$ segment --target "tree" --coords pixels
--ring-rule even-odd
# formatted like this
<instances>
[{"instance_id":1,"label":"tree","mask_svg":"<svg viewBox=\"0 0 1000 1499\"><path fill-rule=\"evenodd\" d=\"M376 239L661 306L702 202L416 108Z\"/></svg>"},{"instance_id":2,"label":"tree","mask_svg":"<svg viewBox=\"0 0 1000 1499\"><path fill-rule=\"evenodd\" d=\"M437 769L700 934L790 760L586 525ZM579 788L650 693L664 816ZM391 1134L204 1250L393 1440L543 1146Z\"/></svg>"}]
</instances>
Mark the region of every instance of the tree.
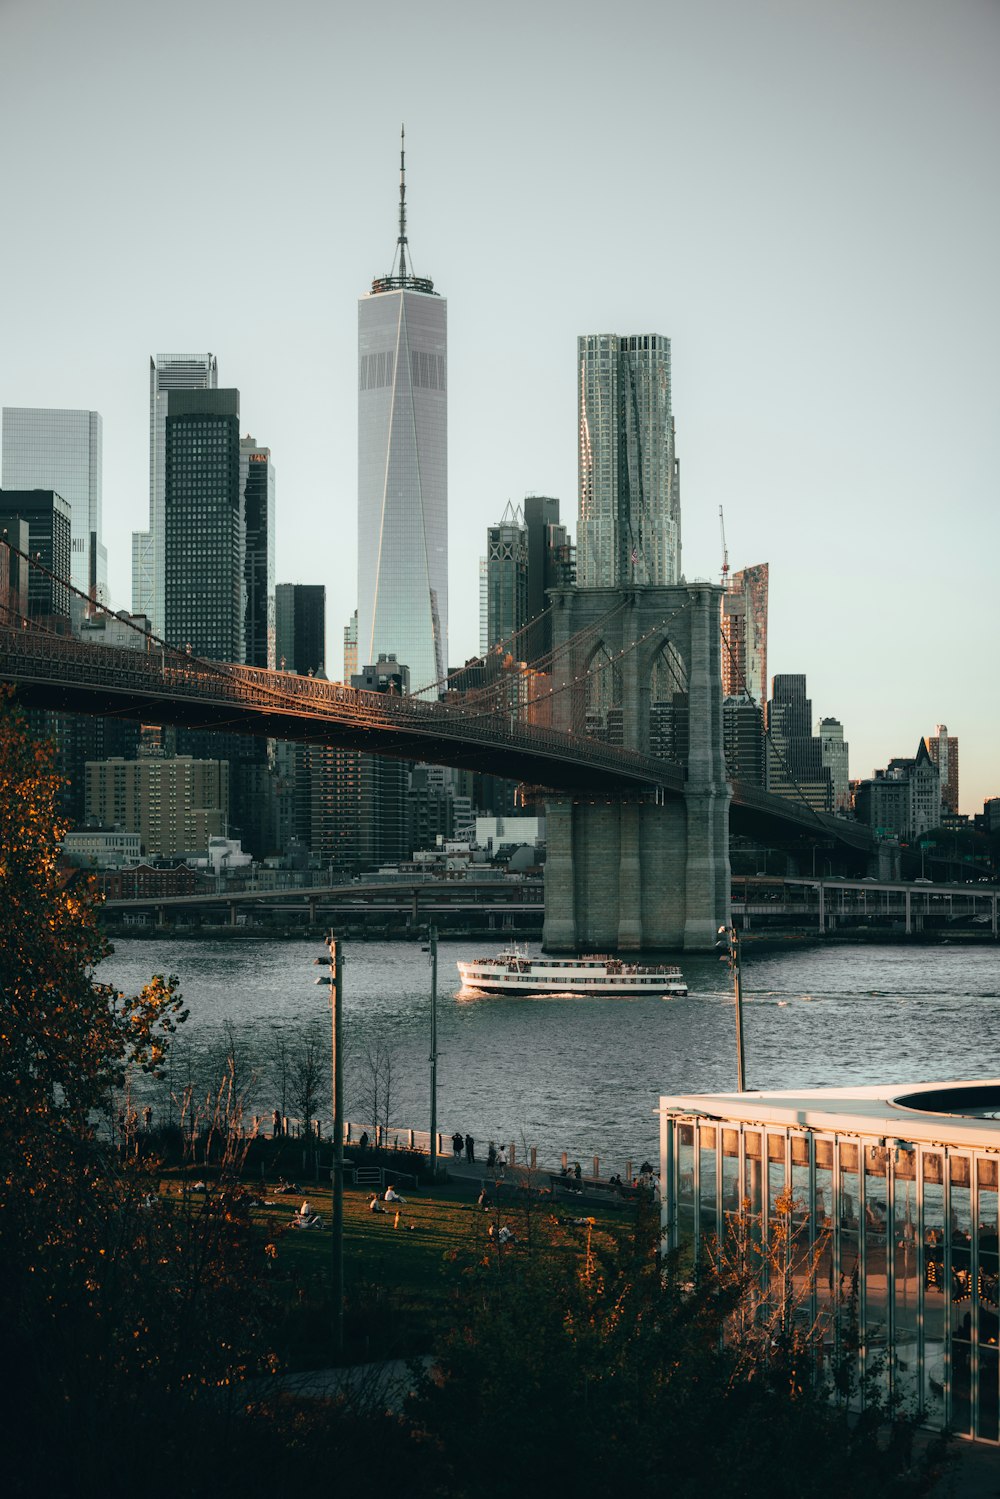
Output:
<instances>
[{"instance_id":1,"label":"tree","mask_svg":"<svg viewBox=\"0 0 1000 1499\"><path fill-rule=\"evenodd\" d=\"M829 1399L824 1381L815 1379L817 1349L801 1334L754 1336L752 1349L725 1341L723 1333L752 1287L743 1275L706 1272L694 1281L673 1262L662 1267L658 1257L659 1219L653 1202L642 1202L634 1232L583 1222L578 1227L536 1222L532 1245L479 1246L457 1279L452 1326L438 1352L438 1371L423 1386L412 1415L424 1442L440 1454L433 1493L451 1498L557 1491L587 1496L668 1488L673 1499L766 1494L772 1499L816 1499L836 1492L925 1493L931 1470L914 1462L910 1452L911 1426L874 1407L859 1421ZM489 1461L497 1431L505 1433L502 1463ZM580 1236L575 1249L565 1241L567 1233Z\"/></svg>"},{"instance_id":2,"label":"tree","mask_svg":"<svg viewBox=\"0 0 1000 1499\"><path fill-rule=\"evenodd\" d=\"M110 950L95 921L99 897L89 876L71 874L59 866L59 846L66 830L56 808L62 780L55 771L53 746L32 740L18 711L11 705L9 688L0 690L0 1108L7 1125L13 1127L16 1154L21 1130L39 1124L81 1126L132 1064L158 1074L166 1041L184 1017L175 979L156 975L138 996L127 997L94 977L95 967Z\"/></svg>"}]
</instances>

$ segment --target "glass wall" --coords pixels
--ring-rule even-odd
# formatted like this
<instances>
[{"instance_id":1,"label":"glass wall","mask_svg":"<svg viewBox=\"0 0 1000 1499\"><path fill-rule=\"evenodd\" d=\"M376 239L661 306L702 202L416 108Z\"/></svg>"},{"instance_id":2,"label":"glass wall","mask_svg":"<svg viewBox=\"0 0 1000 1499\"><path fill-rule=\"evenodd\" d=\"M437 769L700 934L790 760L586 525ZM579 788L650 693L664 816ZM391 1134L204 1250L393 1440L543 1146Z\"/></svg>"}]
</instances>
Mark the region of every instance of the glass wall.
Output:
<instances>
[{"instance_id":1,"label":"glass wall","mask_svg":"<svg viewBox=\"0 0 1000 1499\"><path fill-rule=\"evenodd\" d=\"M968 1149L861 1136L824 1136L799 1128L687 1120L673 1130L676 1240L714 1252L721 1234L729 1256L755 1254L767 1302L803 1328L814 1328L826 1370L837 1373L837 1390L853 1400L898 1396L906 1411L921 1412L927 1425L994 1443L1000 1442L1000 1173L997 1156Z\"/></svg>"}]
</instances>

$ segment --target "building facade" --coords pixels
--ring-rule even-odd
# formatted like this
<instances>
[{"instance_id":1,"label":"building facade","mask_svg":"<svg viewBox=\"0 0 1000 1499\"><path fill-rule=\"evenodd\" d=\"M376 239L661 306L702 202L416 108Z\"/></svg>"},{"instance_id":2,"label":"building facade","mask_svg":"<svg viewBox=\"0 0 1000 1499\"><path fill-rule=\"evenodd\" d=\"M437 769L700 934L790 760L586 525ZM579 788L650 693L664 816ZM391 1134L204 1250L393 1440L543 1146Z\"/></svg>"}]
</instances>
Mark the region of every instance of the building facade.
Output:
<instances>
[{"instance_id":1,"label":"building facade","mask_svg":"<svg viewBox=\"0 0 1000 1499\"><path fill-rule=\"evenodd\" d=\"M114 758L86 764L86 816L90 820L140 834L143 854L169 857L206 851L210 837L226 834L228 826L229 794L229 764L223 760L199 760L186 756L127 759Z\"/></svg>"},{"instance_id":2,"label":"building facade","mask_svg":"<svg viewBox=\"0 0 1000 1499\"><path fill-rule=\"evenodd\" d=\"M325 671L325 585L279 584L276 589L275 615L276 623L276 662L278 669L301 675L322 675Z\"/></svg>"},{"instance_id":3,"label":"building facade","mask_svg":"<svg viewBox=\"0 0 1000 1499\"><path fill-rule=\"evenodd\" d=\"M661 1222L666 1247L690 1256L750 1254L765 1302L807 1332L812 1330L821 1364L837 1355L855 1372L855 1403L862 1404L866 1380L874 1381L880 1392L922 1412L925 1425L993 1444L1000 1440L1000 1180L1000 1080L772 1093L672 1096L660 1098Z\"/></svg>"},{"instance_id":4,"label":"building facade","mask_svg":"<svg viewBox=\"0 0 1000 1499\"><path fill-rule=\"evenodd\" d=\"M6 530L12 538L16 528L23 539L23 528L17 528L17 521L27 523L27 554L40 560L41 569L27 565L27 603L29 616L51 628L69 630L71 593L66 581L71 577L72 541L72 510L68 502L58 493L50 489L4 489L0 490L0 533Z\"/></svg>"},{"instance_id":5,"label":"building facade","mask_svg":"<svg viewBox=\"0 0 1000 1499\"><path fill-rule=\"evenodd\" d=\"M829 771L834 811L845 811L851 808L849 765L849 745L844 739L843 725L836 718L822 718L817 725L816 734L820 741L822 765Z\"/></svg>"},{"instance_id":6,"label":"building facade","mask_svg":"<svg viewBox=\"0 0 1000 1499\"><path fill-rule=\"evenodd\" d=\"M522 659L520 652L523 642L518 638L527 620L528 554L528 537L521 510L508 503L500 521L487 529L487 649L492 649L503 641L518 659Z\"/></svg>"},{"instance_id":7,"label":"building facade","mask_svg":"<svg viewBox=\"0 0 1000 1499\"><path fill-rule=\"evenodd\" d=\"M358 650L360 663L376 661L380 653L394 653L409 663L413 688L418 692L444 680L447 668L448 590L447 448L447 306L429 279L413 275L407 256L404 162L401 152L400 223L396 255L390 275L375 279L370 294L360 299L358 311Z\"/></svg>"},{"instance_id":8,"label":"building facade","mask_svg":"<svg viewBox=\"0 0 1000 1499\"><path fill-rule=\"evenodd\" d=\"M737 571L724 589L721 608L723 690L727 697L746 696L763 712L766 704L767 668L768 563L763 563Z\"/></svg>"},{"instance_id":9,"label":"building facade","mask_svg":"<svg viewBox=\"0 0 1000 1499\"><path fill-rule=\"evenodd\" d=\"M767 705L767 789L779 795L804 802L818 811L832 811L833 795L830 773L823 761L820 739L812 733L812 704L806 693L806 678L804 674L776 674L772 680L772 695Z\"/></svg>"},{"instance_id":10,"label":"building facade","mask_svg":"<svg viewBox=\"0 0 1000 1499\"><path fill-rule=\"evenodd\" d=\"M239 450L240 473L239 486L245 533L244 579L245 591L244 635L246 664L274 670L276 663L275 606L275 472L269 448L261 446L250 435L240 439Z\"/></svg>"},{"instance_id":11,"label":"building facade","mask_svg":"<svg viewBox=\"0 0 1000 1499\"><path fill-rule=\"evenodd\" d=\"M579 482L579 517L577 543L577 583L583 588L676 584L681 577L681 519L678 466L671 401L670 340L658 334L623 336L606 334L581 336L578 340Z\"/></svg>"},{"instance_id":12,"label":"building facade","mask_svg":"<svg viewBox=\"0 0 1000 1499\"><path fill-rule=\"evenodd\" d=\"M65 575L75 588L100 604L108 601L107 551L103 543L102 518L102 461L103 427L101 415L95 411L4 407L2 414L2 483L5 488L20 490L51 489L63 497L71 509L71 571Z\"/></svg>"},{"instance_id":13,"label":"building facade","mask_svg":"<svg viewBox=\"0 0 1000 1499\"><path fill-rule=\"evenodd\" d=\"M165 434L168 392L183 390L210 390L218 387L218 363L213 353L201 354L162 354L150 359L149 386L150 457L149 462L149 525L147 530L132 533L132 610L149 617L154 634L162 638L164 633L165 547Z\"/></svg>"},{"instance_id":14,"label":"building facade","mask_svg":"<svg viewBox=\"0 0 1000 1499\"><path fill-rule=\"evenodd\" d=\"M164 431L164 553L163 635L168 644L214 660L238 663L245 662L245 525L240 485L239 391L233 390L169 390Z\"/></svg>"},{"instance_id":15,"label":"building facade","mask_svg":"<svg viewBox=\"0 0 1000 1499\"><path fill-rule=\"evenodd\" d=\"M959 746L957 736L948 736L947 725L938 724L933 736L926 736L925 742L930 758L937 768L940 776L942 810L955 814L959 813Z\"/></svg>"}]
</instances>

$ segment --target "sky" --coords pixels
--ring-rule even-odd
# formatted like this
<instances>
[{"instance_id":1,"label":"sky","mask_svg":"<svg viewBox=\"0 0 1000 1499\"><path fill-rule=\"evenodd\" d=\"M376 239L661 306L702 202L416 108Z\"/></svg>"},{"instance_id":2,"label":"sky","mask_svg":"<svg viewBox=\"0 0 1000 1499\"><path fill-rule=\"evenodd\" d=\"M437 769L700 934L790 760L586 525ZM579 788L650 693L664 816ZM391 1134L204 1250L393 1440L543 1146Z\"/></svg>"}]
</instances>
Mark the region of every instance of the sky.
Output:
<instances>
[{"instance_id":1,"label":"sky","mask_svg":"<svg viewBox=\"0 0 1000 1499\"><path fill-rule=\"evenodd\" d=\"M576 534L576 335L651 332L670 336L686 577L719 579L722 505L731 567L770 562L769 673L805 671L814 714L843 721L853 777L869 775L943 723L959 738L962 811L1000 793L993 659L997 647L1000 442L1000 4L980 0L622 0L616 4L460 0L346 5L325 0L172 0L0 0L2 172L0 179L0 405L96 408L104 421L104 530L114 607L131 606L130 533L148 524L148 367L151 354L212 350L224 385L241 390L241 428L271 448L277 475L277 581L327 584L329 674L340 673L342 628L356 604L357 301L392 264L397 229L399 124L406 122L408 231L413 264L449 301L450 662L478 649L478 565L487 526L527 493L555 494Z\"/></svg>"}]
</instances>

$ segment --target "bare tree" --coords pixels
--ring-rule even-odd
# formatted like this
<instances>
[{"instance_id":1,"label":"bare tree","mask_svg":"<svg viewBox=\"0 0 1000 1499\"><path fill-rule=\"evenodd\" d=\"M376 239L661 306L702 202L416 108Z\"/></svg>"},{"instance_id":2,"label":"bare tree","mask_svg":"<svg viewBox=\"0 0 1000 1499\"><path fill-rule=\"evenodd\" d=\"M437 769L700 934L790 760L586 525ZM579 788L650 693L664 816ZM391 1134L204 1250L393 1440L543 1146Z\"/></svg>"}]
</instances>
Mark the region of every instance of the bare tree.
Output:
<instances>
[{"instance_id":1,"label":"bare tree","mask_svg":"<svg viewBox=\"0 0 1000 1499\"><path fill-rule=\"evenodd\" d=\"M304 1135L308 1138L313 1133L313 1125L320 1105L327 1095L329 1083L329 1056L316 1036L305 1035L298 1043L292 1055L289 1083L289 1096L295 1111L302 1121Z\"/></svg>"},{"instance_id":2,"label":"bare tree","mask_svg":"<svg viewBox=\"0 0 1000 1499\"><path fill-rule=\"evenodd\" d=\"M397 1049L380 1037L365 1040L359 1051L357 1065L357 1082L355 1092L355 1112L361 1114L364 1124L372 1126L384 1142L392 1123L392 1112L395 1096Z\"/></svg>"}]
</instances>

